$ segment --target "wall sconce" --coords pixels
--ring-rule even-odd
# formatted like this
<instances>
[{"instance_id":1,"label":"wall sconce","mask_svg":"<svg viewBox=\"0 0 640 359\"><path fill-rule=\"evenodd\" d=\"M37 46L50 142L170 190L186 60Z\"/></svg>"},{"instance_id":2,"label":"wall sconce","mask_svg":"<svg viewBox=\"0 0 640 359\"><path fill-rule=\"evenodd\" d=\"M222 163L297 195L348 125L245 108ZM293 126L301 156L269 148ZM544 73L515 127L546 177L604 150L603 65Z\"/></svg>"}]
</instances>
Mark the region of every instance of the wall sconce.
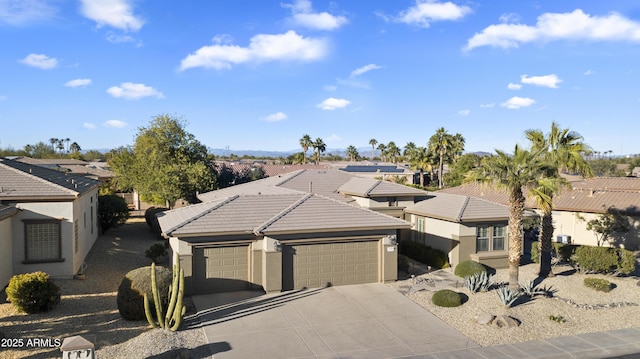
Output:
<instances>
[{"instance_id":1,"label":"wall sconce","mask_svg":"<svg viewBox=\"0 0 640 359\"><path fill-rule=\"evenodd\" d=\"M282 245L279 241L275 240L277 241L274 241L274 250L278 252L281 252L282 250Z\"/></svg>"},{"instance_id":2,"label":"wall sconce","mask_svg":"<svg viewBox=\"0 0 640 359\"><path fill-rule=\"evenodd\" d=\"M392 246L397 244L397 236L395 235L390 235L386 237L386 238Z\"/></svg>"}]
</instances>

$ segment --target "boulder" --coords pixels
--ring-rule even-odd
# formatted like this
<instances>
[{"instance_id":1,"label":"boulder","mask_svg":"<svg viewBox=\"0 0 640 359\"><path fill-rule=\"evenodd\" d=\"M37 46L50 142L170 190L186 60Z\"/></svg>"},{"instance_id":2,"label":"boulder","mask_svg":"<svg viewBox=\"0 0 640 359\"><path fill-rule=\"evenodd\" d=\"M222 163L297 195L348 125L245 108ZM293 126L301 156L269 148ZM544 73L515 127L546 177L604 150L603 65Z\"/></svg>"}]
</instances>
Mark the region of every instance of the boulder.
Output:
<instances>
[{"instance_id":1,"label":"boulder","mask_svg":"<svg viewBox=\"0 0 640 359\"><path fill-rule=\"evenodd\" d=\"M494 320L495 316L487 313L483 313L476 316L476 320L478 324L485 325L489 324Z\"/></svg>"},{"instance_id":2,"label":"boulder","mask_svg":"<svg viewBox=\"0 0 640 359\"><path fill-rule=\"evenodd\" d=\"M504 315L500 315L495 318L492 325L498 328L512 328L517 327L520 325L520 321L512 317Z\"/></svg>"}]
</instances>

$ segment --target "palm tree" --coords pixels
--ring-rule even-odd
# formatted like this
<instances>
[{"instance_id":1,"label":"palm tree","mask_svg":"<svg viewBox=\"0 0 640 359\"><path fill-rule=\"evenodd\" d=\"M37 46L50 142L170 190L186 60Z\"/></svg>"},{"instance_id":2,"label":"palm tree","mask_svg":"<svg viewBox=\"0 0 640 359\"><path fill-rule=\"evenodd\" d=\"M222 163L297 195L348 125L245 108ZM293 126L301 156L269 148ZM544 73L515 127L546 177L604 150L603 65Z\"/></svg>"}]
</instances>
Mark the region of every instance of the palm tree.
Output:
<instances>
[{"instance_id":1,"label":"palm tree","mask_svg":"<svg viewBox=\"0 0 640 359\"><path fill-rule=\"evenodd\" d=\"M517 144L513 154L509 154L496 150L497 156L490 157L483 161L482 165L473 172L470 179L478 181L492 183L498 188L506 190L509 196L509 218L508 222L509 244L508 262L509 266L509 287L515 291L519 288L518 279L520 258L522 254L523 233L522 222L524 212L525 198L524 192L529 193L539 188L541 179L553 177L552 173L558 169L546 162L542 151L536 150L530 150L521 149Z\"/></svg>"},{"instance_id":2,"label":"palm tree","mask_svg":"<svg viewBox=\"0 0 640 359\"><path fill-rule=\"evenodd\" d=\"M69 146L70 138L66 138L64 139L65 145L66 153L69 153Z\"/></svg>"},{"instance_id":3,"label":"palm tree","mask_svg":"<svg viewBox=\"0 0 640 359\"><path fill-rule=\"evenodd\" d=\"M70 144L69 149L71 152L76 153L81 151L81 148L77 142L74 142Z\"/></svg>"},{"instance_id":4,"label":"palm tree","mask_svg":"<svg viewBox=\"0 0 640 359\"><path fill-rule=\"evenodd\" d=\"M312 147L314 148L315 154L315 161L316 165L318 165L320 160L321 154L326 151L326 145L321 138L316 138L316 140L312 142Z\"/></svg>"},{"instance_id":5,"label":"palm tree","mask_svg":"<svg viewBox=\"0 0 640 359\"><path fill-rule=\"evenodd\" d=\"M373 138L369 140L369 144L372 146L371 159L373 161L375 149L375 147L378 142L376 139Z\"/></svg>"},{"instance_id":6,"label":"palm tree","mask_svg":"<svg viewBox=\"0 0 640 359\"><path fill-rule=\"evenodd\" d=\"M582 142L583 137L576 132L560 128L556 122L552 122L551 131L545 136L540 130L527 130L524 135L531 141L533 150L542 151L546 159L560 171L571 171L586 177L593 176L592 169L584 157L590 150L589 146ZM552 244L554 228L552 222L553 196L563 187L569 186L568 182L559 177L557 172L542 185L543 189L539 192L534 194L538 207L542 212L542 221L538 241L539 241L540 263L539 276L543 278L552 275L551 266L551 260Z\"/></svg>"},{"instance_id":7,"label":"palm tree","mask_svg":"<svg viewBox=\"0 0 640 359\"><path fill-rule=\"evenodd\" d=\"M396 142L391 141L386 145L387 150L387 154L392 163L397 163L397 158L400 154L400 150L395 143Z\"/></svg>"},{"instance_id":8,"label":"palm tree","mask_svg":"<svg viewBox=\"0 0 640 359\"><path fill-rule=\"evenodd\" d=\"M49 141L51 145L51 150L55 152L55 146L58 142L58 139L56 138L50 138Z\"/></svg>"},{"instance_id":9,"label":"palm tree","mask_svg":"<svg viewBox=\"0 0 640 359\"><path fill-rule=\"evenodd\" d=\"M303 150L303 164L306 164L306 153L311 145L312 147L312 142L310 137L308 134L304 134L302 138L301 138L299 142Z\"/></svg>"},{"instance_id":10,"label":"palm tree","mask_svg":"<svg viewBox=\"0 0 640 359\"><path fill-rule=\"evenodd\" d=\"M359 155L357 150L355 146L351 145L349 146L348 146L346 154L350 159L351 162L355 161L356 157L357 159Z\"/></svg>"},{"instance_id":11,"label":"palm tree","mask_svg":"<svg viewBox=\"0 0 640 359\"><path fill-rule=\"evenodd\" d=\"M381 144L378 144L377 148L380 152L380 157L383 162L385 161L386 156L387 146L383 143L379 143Z\"/></svg>"},{"instance_id":12,"label":"palm tree","mask_svg":"<svg viewBox=\"0 0 640 359\"><path fill-rule=\"evenodd\" d=\"M425 147L418 147L413 151L413 155L411 157L410 164L411 168L416 169L414 170L419 170L420 174L420 186L424 188L424 171L432 171L432 159L429 153Z\"/></svg>"},{"instance_id":13,"label":"palm tree","mask_svg":"<svg viewBox=\"0 0 640 359\"><path fill-rule=\"evenodd\" d=\"M417 147L416 147L415 143L411 142L408 142L404 147L403 156L405 156L407 161L411 162L412 156L413 156L415 152Z\"/></svg>"},{"instance_id":14,"label":"palm tree","mask_svg":"<svg viewBox=\"0 0 640 359\"><path fill-rule=\"evenodd\" d=\"M58 151L59 149L59 151L61 155L64 149L64 139L58 139L57 146Z\"/></svg>"},{"instance_id":15,"label":"palm tree","mask_svg":"<svg viewBox=\"0 0 640 359\"><path fill-rule=\"evenodd\" d=\"M439 184L439 188L443 188L443 179L444 163L445 157L448 153L452 144L452 136L448 134L444 127L440 127L436 132L429 140L429 150L435 153L439 156L438 176Z\"/></svg>"}]
</instances>

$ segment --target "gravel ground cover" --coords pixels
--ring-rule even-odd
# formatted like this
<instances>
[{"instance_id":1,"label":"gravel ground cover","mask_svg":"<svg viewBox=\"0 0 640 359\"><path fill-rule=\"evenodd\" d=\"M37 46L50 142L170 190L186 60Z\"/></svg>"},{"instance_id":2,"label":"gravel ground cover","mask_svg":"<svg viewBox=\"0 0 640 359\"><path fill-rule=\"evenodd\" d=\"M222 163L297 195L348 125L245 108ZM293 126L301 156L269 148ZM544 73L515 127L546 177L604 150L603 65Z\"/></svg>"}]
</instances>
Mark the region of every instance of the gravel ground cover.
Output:
<instances>
[{"instance_id":1,"label":"gravel ground cover","mask_svg":"<svg viewBox=\"0 0 640 359\"><path fill-rule=\"evenodd\" d=\"M186 329L173 333L159 329L151 329L146 321L127 321L121 318L116 303L117 289L124 275L130 270L150 264L150 260L144 256L144 251L151 245L160 241L147 225L143 218L132 218L123 226L114 228L99 236L87 259L86 279L82 280L73 279L55 280L61 290L61 304L49 312L29 315L17 313L11 305L5 301L6 297L4 292L0 293L0 329L6 337L27 339L31 338L54 339L63 339L70 336L81 335L94 342L97 357L108 358L172 358L181 357L204 358L209 356L204 333L189 317L194 312L192 307L187 313L185 324ZM44 347L16 350L0 349L0 358L42 358L61 357L60 349Z\"/></svg>"},{"instance_id":2,"label":"gravel ground cover","mask_svg":"<svg viewBox=\"0 0 640 359\"><path fill-rule=\"evenodd\" d=\"M428 290L408 293L408 297L454 327L480 345L485 346L496 345L570 335L636 327L640 327L640 307L631 304L640 304L640 287L636 276L618 277L577 273L569 266L554 267L555 276L542 281L541 286L551 288L555 291L552 298L538 297L510 308L505 308L500 301L495 290L473 294L465 288L451 288L456 291L465 294L468 298L467 302L457 308L447 308L435 306L431 301L433 292ZM499 328L489 325L477 324L476 317L483 313L494 315L510 315L522 323L517 328ZM602 292L586 287L583 282L585 277L605 278L615 284L615 288L609 293ZM529 264L520 267L519 277L521 283L536 279L538 264ZM507 269L499 269L493 279L495 283L508 281ZM623 302L628 306L598 309L586 309L584 303L593 307ZM391 285L397 288L410 286L412 279L396 282ZM551 321L550 316L562 317L564 322ZM568 300L578 305L574 306Z\"/></svg>"}]
</instances>

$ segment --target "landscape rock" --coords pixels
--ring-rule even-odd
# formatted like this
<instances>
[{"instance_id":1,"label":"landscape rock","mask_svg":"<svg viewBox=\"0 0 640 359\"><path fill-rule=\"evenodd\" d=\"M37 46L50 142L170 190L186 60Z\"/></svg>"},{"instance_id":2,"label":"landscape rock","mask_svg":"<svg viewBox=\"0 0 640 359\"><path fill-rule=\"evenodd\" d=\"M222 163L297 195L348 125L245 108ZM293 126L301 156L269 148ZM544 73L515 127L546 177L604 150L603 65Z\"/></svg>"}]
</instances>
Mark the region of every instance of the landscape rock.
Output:
<instances>
[{"instance_id":1,"label":"landscape rock","mask_svg":"<svg viewBox=\"0 0 640 359\"><path fill-rule=\"evenodd\" d=\"M495 318L493 322L493 326L499 328L514 328L519 326L520 325L520 321L512 317L504 315L500 315Z\"/></svg>"},{"instance_id":2,"label":"landscape rock","mask_svg":"<svg viewBox=\"0 0 640 359\"><path fill-rule=\"evenodd\" d=\"M486 325L491 323L494 320L495 316L487 313L481 313L483 314L479 314L476 318L477 323L482 325Z\"/></svg>"}]
</instances>

